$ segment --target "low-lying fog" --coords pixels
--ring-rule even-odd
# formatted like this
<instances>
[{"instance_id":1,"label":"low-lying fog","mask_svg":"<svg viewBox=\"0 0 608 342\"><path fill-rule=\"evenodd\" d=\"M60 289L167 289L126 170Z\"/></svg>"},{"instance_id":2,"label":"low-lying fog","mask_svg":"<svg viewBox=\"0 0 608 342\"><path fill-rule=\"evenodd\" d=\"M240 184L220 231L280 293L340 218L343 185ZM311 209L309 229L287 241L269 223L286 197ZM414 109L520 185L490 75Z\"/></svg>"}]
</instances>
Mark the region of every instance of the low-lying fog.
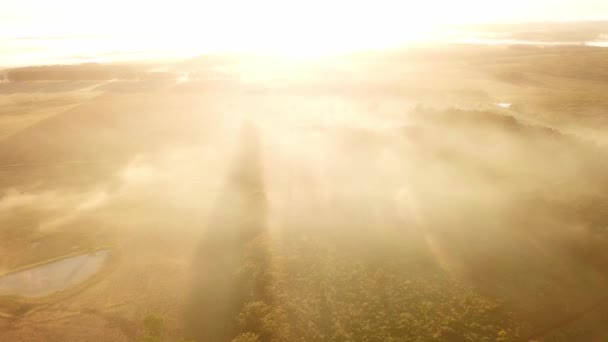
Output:
<instances>
[{"instance_id":1,"label":"low-lying fog","mask_svg":"<svg viewBox=\"0 0 608 342\"><path fill-rule=\"evenodd\" d=\"M591 142L550 129L521 122L509 114L507 103L498 103L499 108L447 109L443 106L416 106L416 100L389 96L365 97L347 93L335 95L250 93L199 95L161 90L140 92L124 94L109 92L77 108L5 139L0 156L12 166L0 170L5 180L0 201L0 224L26 240L11 240L3 269L25 264L20 257L44 246L34 242L53 244L54 233L94 246L100 241L122 250L125 265L144 256L128 250L144 248L150 236L158 238L156 245L182 246L186 254L171 260L195 280L183 290L192 303L209 304L200 292L207 280L197 280L196 272L213 268L213 262L233 265L221 255L233 252L225 234L238 234L239 225L257 225L268 232L271 241L284 248L311 239L328 251L357 251L348 258L429 258L437 268L479 291L482 295L505 302L508 307L542 330L555 323L552 314L567 319L584 311L605 295L608 238L605 231L607 177L605 152ZM186 308L184 335L206 336L197 330L196 317L206 315L196 308ZM218 238L214 252L200 250ZM290 253L277 246L279 255L289 260ZM197 269L200 254L209 260ZM294 292L303 282L294 280ZM155 256L151 248L145 258Z\"/></svg>"}]
</instances>

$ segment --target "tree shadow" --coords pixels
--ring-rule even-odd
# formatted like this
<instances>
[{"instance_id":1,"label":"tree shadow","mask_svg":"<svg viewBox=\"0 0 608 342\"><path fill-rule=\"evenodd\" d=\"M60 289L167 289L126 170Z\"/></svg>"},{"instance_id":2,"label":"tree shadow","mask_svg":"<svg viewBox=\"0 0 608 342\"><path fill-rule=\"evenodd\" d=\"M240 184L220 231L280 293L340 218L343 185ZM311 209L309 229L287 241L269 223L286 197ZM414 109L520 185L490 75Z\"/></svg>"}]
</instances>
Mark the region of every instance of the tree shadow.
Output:
<instances>
[{"instance_id":1,"label":"tree shadow","mask_svg":"<svg viewBox=\"0 0 608 342\"><path fill-rule=\"evenodd\" d=\"M236 317L248 296L238 278L244 262L245 245L265 231L268 210L265 196L259 134L257 127L251 123L244 123L239 134L239 145L214 209L210 215L205 234L199 243L191 265L191 280L184 320L186 337L198 341L230 341L236 333Z\"/></svg>"}]
</instances>

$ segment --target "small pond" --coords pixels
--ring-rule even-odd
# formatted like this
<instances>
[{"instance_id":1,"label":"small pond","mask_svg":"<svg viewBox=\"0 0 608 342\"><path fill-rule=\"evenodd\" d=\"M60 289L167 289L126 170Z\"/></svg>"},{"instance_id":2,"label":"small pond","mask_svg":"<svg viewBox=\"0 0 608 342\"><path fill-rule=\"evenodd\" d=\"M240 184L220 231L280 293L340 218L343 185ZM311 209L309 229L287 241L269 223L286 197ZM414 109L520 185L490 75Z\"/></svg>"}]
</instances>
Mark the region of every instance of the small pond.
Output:
<instances>
[{"instance_id":1,"label":"small pond","mask_svg":"<svg viewBox=\"0 0 608 342\"><path fill-rule=\"evenodd\" d=\"M507 109L511 108L512 104L510 103L500 102L502 103L496 103L496 106Z\"/></svg>"},{"instance_id":2,"label":"small pond","mask_svg":"<svg viewBox=\"0 0 608 342\"><path fill-rule=\"evenodd\" d=\"M13 295L27 297L35 297L44 296L64 289L77 284L89 278L99 271L109 255L109 250L100 250L92 253L78 255L29 268L0 277L0 295Z\"/></svg>"}]
</instances>

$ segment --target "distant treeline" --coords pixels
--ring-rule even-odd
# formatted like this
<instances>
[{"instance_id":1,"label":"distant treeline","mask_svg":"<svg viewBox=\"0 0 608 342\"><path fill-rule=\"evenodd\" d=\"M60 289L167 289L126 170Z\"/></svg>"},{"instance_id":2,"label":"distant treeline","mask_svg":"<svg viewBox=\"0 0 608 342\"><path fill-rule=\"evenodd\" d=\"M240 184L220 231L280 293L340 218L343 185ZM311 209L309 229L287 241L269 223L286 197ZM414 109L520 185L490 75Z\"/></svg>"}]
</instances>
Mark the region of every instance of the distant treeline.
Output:
<instances>
[{"instance_id":1,"label":"distant treeline","mask_svg":"<svg viewBox=\"0 0 608 342\"><path fill-rule=\"evenodd\" d=\"M517 23L500 23L482 24L462 25L457 28L469 30L475 32L481 32L487 36L501 38L507 37L512 39L546 41L577 42L597 40L600 35L608 32L608 21L578 21L576 22L553 22Z\"/></svg>"},{"instance_id":2,"label":"distant treeline","mask_svg":"<svg viewBox=\"0 0 608 342\"><path fill-rule=\"evenodd\" d=\"M22 67L0 71L0 81L5 80L16 82L39 81L91 81L122 80L173 81L185 72L167 71L148 71L149 66L133 65L93 64L83 64L81 65L63 65ZM187 73L189 80L194 81L222 80L234 78L232 75L214 70L206 70L204 71L195 71Z\"/></svg>"},{"instance_id":3,"label":"distant treeline","mask_svg":"<svg viewBox=\"0 0 608 342\"><path fill-rule=\"evenodd\" d=\"M81 65L64 65L23 67L5 70L4 75L0 74L0 80L5 78L9 81L15 82L38 81L93 81L118 80L173 80L178 76L176 72L168 71L156 72L158 71L149 71L141 65L124 65L102 64L83 64Z\"/></svg>"},{"instance_id":4,"label":"distant treeline","mask_svg":"<svg viewBox=\"0 0 608 342\"><path fill-rule=\"evenodd\" d=\"M96 81L116 79L136 79L142 70L136 66L124 65L83 64L81 65L36 66L16 68L5 71L7 79L14 82L31 81L58 81L62 80L85 81Z\"/></svg>"}]
</instances>

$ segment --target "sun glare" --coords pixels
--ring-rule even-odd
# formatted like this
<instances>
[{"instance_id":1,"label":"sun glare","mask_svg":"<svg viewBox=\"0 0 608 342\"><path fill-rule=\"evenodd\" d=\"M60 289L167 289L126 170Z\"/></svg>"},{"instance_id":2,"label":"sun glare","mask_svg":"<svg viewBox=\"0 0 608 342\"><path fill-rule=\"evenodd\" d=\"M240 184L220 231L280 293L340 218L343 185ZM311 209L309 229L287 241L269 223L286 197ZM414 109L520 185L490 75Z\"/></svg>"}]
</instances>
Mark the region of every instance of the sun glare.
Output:
<instances>
[{"instance_id":1,"label":"sun glare","mask_svg":"<svg viewBox=\"0 0 608 342\"><path fill-rule=\"evenodd\" d=\"M169 18L166 32L171 38L173 47L180 42L185 46L197 46L208 51L225 51L283 55L294 57L311 57L357 50L385 48L429 39L436 21L426 16L415 17L408 13L407 3L400 5L393 3L382 6L369 2L352 3L341 1L332 2L314 1L296 6L275 0L269 0L245 5L239 3L238 12L226 5L215 5L211 12L225 14L208 20L196 20L191 12ZM203 13L210 8L201 4L192 13Z\"/></svg>"},{"instance_id":2,"label":"sun glare","mask_svg":"<svg viewBox=\"0 0 608 342\"><path fill-rule=\"evenodd\" d=\"M52 50L60 50L75 54L94 54L99 51L108 49L124 52L146 52L165 55L184 55L220 52L230 52L268 54L296 57L312 57L356 50L376 49L417 42L430 39L434 26L445 21L445 14L436 13L433 5L385 0L352 2L315 0L303 2L281 1L277 0L213 2L175 1L170 4L130 1L126 3L110 0L103 6L91 9L78 2L65 0L53 6L42 4L31 15L30 22L0 35L28 37L104 37L103 41L99 40L55 42ZM453 7L446 1L438 1L444 10ZM59 12L50 19L42 13ZM66 15L77 12L79 16Z\"/></svg>"},{"instance_id":3,"label":"sun glare","mask_svg":"<svg viewBox=\"0 0 608 342\"><path fill-rule=\"evenodd\" d=\"M517 13L537 13L523 0L513 0L506 9L497 7L497 1L463 0L457 2L445 0L409 1L379 0L346 1L342 0L281 1L275 0L245 1L241 0L212 1L177 0L170 3L162 1L154 2L135 0L127 2L112 0L93 6L72 0L36 4L32 9L14 0L9 0L8 9L23 7L28 17L0 32L0 37L87 37L87 39L56 41L47 49L51 55L72 56L96 56L97 60L104 61L103 54L109 52L132 53L136 58L183 57L208 53L223 53L227 52L265 54L304 58L316 57L359 50L380 49L442 39L451 33L439 28L451 24L508 20L518 20ZM0 15L0 21L16 20ZM42 56L49 61L53 56Z\"/></svg>"}]
</instances>

